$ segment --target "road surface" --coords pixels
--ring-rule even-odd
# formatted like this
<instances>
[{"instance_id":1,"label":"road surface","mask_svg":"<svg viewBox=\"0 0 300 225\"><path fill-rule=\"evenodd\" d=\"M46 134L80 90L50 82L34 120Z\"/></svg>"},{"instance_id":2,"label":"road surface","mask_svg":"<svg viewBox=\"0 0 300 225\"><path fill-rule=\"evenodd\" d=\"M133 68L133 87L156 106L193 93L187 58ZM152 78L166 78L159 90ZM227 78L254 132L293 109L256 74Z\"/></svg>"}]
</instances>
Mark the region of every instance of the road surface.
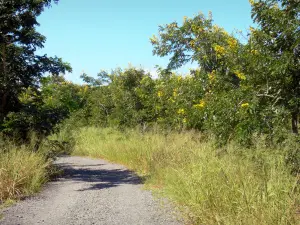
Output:
<instances>
[{"instance_id":1,"label":"road surface","mask_svg":"<svg viewBox=\"0 0 300 225\"><path fill-rule=\"evenodd\" d=\"M33 197L29 198L1 211L3 218L0 222L1 225L33 225L37 224L54 225L74 225L105 224L109 225L118 224L126 225L151 224L176 225L181 224L177 219L171 207L162 207L159 201L155 200L149 191L143 190L140 179L133 173L129 171L124 167L119 165L113 164L103 160L96 160L79 157L63 157L58 159L56 163L64 169L64 175L56 181L48 183L42 192Z\"/></svg>"}]
</instances>

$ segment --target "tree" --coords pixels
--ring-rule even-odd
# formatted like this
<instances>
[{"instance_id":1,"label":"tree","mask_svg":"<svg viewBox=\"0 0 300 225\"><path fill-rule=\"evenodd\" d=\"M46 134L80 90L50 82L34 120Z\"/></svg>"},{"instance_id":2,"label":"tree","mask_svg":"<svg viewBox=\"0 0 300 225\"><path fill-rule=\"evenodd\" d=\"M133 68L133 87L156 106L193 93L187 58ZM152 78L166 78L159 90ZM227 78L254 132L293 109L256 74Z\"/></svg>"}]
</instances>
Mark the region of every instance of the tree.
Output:
<instances>
[{"instance_id":1,"label":"tree","mask_svg":"<svg viewBox=\"0 0 300 225\"><path fill-rule=\"evenodd\" d=\"M214 24L211 13L207 18L201 13L192 18L185 17L181 26L176 22L159 27L159 37L154 36L150 39L154 47L153 53L161 57L169 55L171 56L167 69L176 69L188 62L195 62L199 64L199 69L193 70L191 72L193 82L187 86L191 87L196 83L195 90L199 93L194 95L196 98L189 101L194 105L190 111L193 123L197 124L197 128L201 129L205 128L212 131L218 138L218 140L228 141L233 136L239 123L243 119L239 116L241 104L249 102L249 96L246 83L248 79L243 71L247 68L246 46L233 36L229 34L222 28Z\"/></svg>"},{"instance_id":2,"label":"tree","mask_svg":"<svg viewBox=\"0 0 300 225\"><path fill-rule=\"evenodd\" d=\"M261 121L261 126L255 126L258 132L272 134L275 123L281 117L282 121L288 118L287 110L291 115L293 132L298 134L298 120L300 109L300 37L300 2L296 0L259 0L251 2L252 6L252 19L259 27L249 29L252 31L247 43L243 44L237 39L213 23L211 15L207 18L202 14L189 18L185 17L182 26L175 22L159 27L159 37L154 36L150 39L154 47L153 54L160 56L170 55L168 69L175 69L190 61L198 63L202 75L198 78L207 81L203 86L206 92L211 92L210 96L214 97L214 101L218 100L229 93L238 97L232 107L237 108L245 101L255 107L258 121ZM210 111L210 115L216 118L216 114Z\"/></svg>"},{"instance_id":3,"label":"tree","mask_svg":"<svg viewBox=\"0 0 300 225\"><path fill-rule=\"evenodd\" d=\"M68 63L64 63L61 58L55 57L49 57L46 55L40 56L35 53L38 48L42 48L47 38L36 31L36 27L40 24L37 21L37 17L43 12L46 7L50 7L52 2L57 3L58 0L13 0L9 1L1 1L0 4L0 86L0 125L8 113L12 111L17 111L20 107L18 96L22 91L30 87L34 88L38 87L39 81L43 74L48 73L56 75L72 70Z\"/></svg>"},{"instance_id":4,"label":"tree","mask_svg":"<svg viewBox=\"0 0 300 225\"><path fill-rule=\"evenodd\" d=\"M226 72L229 62L228 57L230 57L231 66L234 64L236 56L240 50L241 45L237 39L231 35L230 35L222 28L213 24L213 20L211 14L206 18L201 12L193 18L184 17L183 23L181 26L176 22L171 23L164 26L159 26L159 37L154 36L150 39L152 44L154 47L153 54L163 57L164 56L171 55L170 61L167 69L176 69L190 61L198 63L202 70L209 73L215 70L223 70Z\"/></svg>"},{"instance_id":5,"label":"tree","mask_svg":"<svg viewBox=\"0 0 300 225\"><path fill-rule=\"evenodd\" d=\"M258 73L254 85L259 92L259 96L270 99L274 106L282 106L290 112L292 120L292 131L297 134L299 133L298 128L298 119L300 111L300 2L297 0L261 0L257 1L250 1L252 6L252 18L258 25L257 29L252 28L252 32L249 44L255 51L259 51L263 56L259 60L255 61L255 67L260 69L260 73Z\"/></svg>"}]
</instances>

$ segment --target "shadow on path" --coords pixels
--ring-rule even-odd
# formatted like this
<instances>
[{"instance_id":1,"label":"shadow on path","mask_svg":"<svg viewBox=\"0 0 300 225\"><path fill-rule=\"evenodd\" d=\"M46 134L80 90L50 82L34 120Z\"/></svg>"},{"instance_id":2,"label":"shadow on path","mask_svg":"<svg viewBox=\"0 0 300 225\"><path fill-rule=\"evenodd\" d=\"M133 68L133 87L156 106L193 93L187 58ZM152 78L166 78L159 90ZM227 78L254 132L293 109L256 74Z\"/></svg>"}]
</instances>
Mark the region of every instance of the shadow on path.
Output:
<instances>
[{"instance_id":1,"label":"shadow on path","mask_svg":"<svg viewBox=\"0 0 300 225\"><path fill-rule=\"evenodd\" d=\"M60 164L59 166L63 171L62 179L63 178L67 180L71 180L77 182L85 182L90 183L90 187L83 189L77 190L79 191L96 190L110 188L119 186L125 184L135 184L133 185L142 184L143 179L138 177L135 173L125 169L94 169L93 167L97 166L101 166L101 164L93 165L83 165L77 166L73 164L64 164Z\"/></svg>"}]
</instances>

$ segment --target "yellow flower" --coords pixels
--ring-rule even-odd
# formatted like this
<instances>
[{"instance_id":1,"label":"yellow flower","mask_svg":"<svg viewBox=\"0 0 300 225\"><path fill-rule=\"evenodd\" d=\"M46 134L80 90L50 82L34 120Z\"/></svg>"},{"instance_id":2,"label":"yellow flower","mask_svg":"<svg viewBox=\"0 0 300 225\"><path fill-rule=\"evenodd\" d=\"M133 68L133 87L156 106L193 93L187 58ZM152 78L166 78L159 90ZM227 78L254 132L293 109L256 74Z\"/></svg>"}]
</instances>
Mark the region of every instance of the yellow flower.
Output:
<instances>
[{"instance_id":1,"label":"yellow flower","mask_svg":"<svg viewBox=\"0 0 300 225\"><path fill-rule=\"evenodd\" d=\"M173 92L173 97L177 97L178 96L177 89L174 89Z\"/></svg>"},{"instance_id":2,"label":"yellow flower","mask_svg":"<svg viewBox=\"0 0 300 225\"><path fill-rule=\"evenodd\" d=\"M176 28L177 27L177 23L170 23L172 24L168 24L167 27L168 28Z\"/></svg>"},{"instance_id":3,"label":"yellow flower","mask_svg":"<svg viewBox=\"0 0 300 225\"><path fill-rule=\"evenodd\" d=\"M199 104L194 105L194 107L200 109L204 108L206 103L205 102L204 100L200 100Z\"/></svg>"},{"instance_id":4,"label":"yellow flower","mask_svg":"<svg viewBox=\"0 0 300 225\"><path fill-rule=\"evenodd\" d=\"M216 72L214 69L212 72L208 74L208 77L211 82L215 80L216 78Z\"/></svg>"},{"instance_id":5,"label":"yellow flower","mask_svg":"<svg viewBox=\"0 0 300 225\"><path fill-rule=\"evenodd\" d=\"M252 5L254 5L255 1L254 3L254 0L249 0L249 3Z\"/></svg>"},{"instance_id":6,"label":"yellow flower","mask_svg":"<svg viewBox=\"0 0 300 225\"><path fill-rule=\"evenodd\" d=\"M255 34L256 30L255 28L251 27L249 28L251 33Z\"/></svg>"},{"instance_id":7,"label":"yellow flower","mask_svg":"<svg viewBox=\"0 0 300 225\"><path fill-rule=\"evenodd\" d=\"M168 100L173 103L175 103L175 100L171 98L168 99Z\"/></svg>"},{"instance_id":8,"label":"yellow flower","mask_svg":"<svg viewBox=\"0 0 300 225\"><path fill-rule=\"evenodd\" d=\"M162 97L163 96L163 92L162 91L158 91L157 94L158 97Z\"/></svg>"},{"instance_id":9,"label":"yellow flower","mask_svg":"<svg viewBox=\"0 0 300 225\"><path fill-rule=\"evenodd\" d=\"M241 104L242 109L243 108L245 108L249 107L249 103L245 103Z\"/></svg>"},{"instance_id":10,"label":"yellow flower","mask_svg":"<svg viewBox=\"0 0 300 225\"><path fill-rule=\"evenodd\" d=\"M230 37L227 41L228 44L231 49L236 49L237 48L237 44L238 44L237 40L233 39L235 38Z\"/></svg>"},{"instance_id":11,"label":"yellow flower","mask_svg":"<svg viewBox=\"0 0 300 225\"><path fill-rule=\"evenodd\" d=\"M222 32L225 36L229 36L228 31L227 33L224 29Z\"/></svg>"},{"instance_id":12,"label":"yellow flower","mask_svg":"<svg viewBox=\"0 0 300 225\"><path fill-rule=\"evenodd\" d=\"M223 56L226 52L225 48L219 45L215 45L214 49L217 54L218 58L219 57Z\"/></svg>"},{"instance_id":13,"label":"yellow flower","mask_svg":"<svg viewBox=\"0 0 300 225\"><path fill-rule=\"evenodd\" d=\"M158 39L154 34L150 39L151 43L153 44L157 44L158 43Z\"/></svg>"},{"instance_id":14,"label":"yellow flower","mask_svg":"<svg viewBox=\"0 0 300 225\"><path fill-rule=\"evenodd\" d=\"M182 121L183 123L187 123L187 119L185 117Z\"/></svg>"},{"instance_id":15,"label":"yellow flower","mask_svg":"<svg viewBox=\"0 0 300 225\"><path fill-rule=\"evenodd\" d=\"M191 42L190 40L190 45L193 49L195 46L195 41L193 40Z\"/></svg>"},{"instance_id":16,"label":"yellow flower","mask_svg":"<svg viewBox=\"0 0 300 225\"><path fill-rule=\"evenodd\" d=\"M242 80L246 80L246 75L245 77L244 73L241 72L237 70L237 71L234 72L239 79Z\"/></svg>"},{"instance_id":17,"label":"yellow flower","mask_svg":"<svg viewBox=\"0 0 300 225\"><path fill-rule=\"evenodd\" d=\"M180 77L179 75L177 79L178 81L179 83L182 79L181 75Z\"/></svg>"},{"instance_id":18,"label":"yellow flower","mask_svg":"<svg viewBox=\"0 0 300 225\"><path fill-rule=\"evenodd\" d=\"M204 100L200 100L199 106L203 108L205 105L205 101Z\"/></svg>"},{"instance_id":19,"label":"yellow flower","mask_svg":"<svg viewBox=\"0 0 300 225\"><path fill-rule=\"evenodd\" d=\"M218 31L220 30L220 27L216 25L213 25L213 30L217 32Z\"/></svg>"},{"instance_id":20,"label":"yellow flower","mask_svg":"<svg viewBox=\"0 0 300 225\"><path fill-rule=\"evenodd\" d=\"M86 85L85 84L83 92L86 93L88 89L88 86Z\"/></svg>"},{"instance_id":21,"label":"yellow flower","mask_svg":"<svg viewBox=\"0 0 300 225\"><path fill-rule=\"evenodd\" d=\"M251 53L255 55L259 54L258 53L258 51L256 50L251 50Z\"/></svg>"},{"instance_id":22,"label":"yellow flower","mask_svg":"<svg viewBox=\"0 0 300 225\"><path fill-rule=\"evenodd\" d=\"M185 110L182 108L178 110L177 113L182 115L185 114Z\"/></svg>"}]
</instances>

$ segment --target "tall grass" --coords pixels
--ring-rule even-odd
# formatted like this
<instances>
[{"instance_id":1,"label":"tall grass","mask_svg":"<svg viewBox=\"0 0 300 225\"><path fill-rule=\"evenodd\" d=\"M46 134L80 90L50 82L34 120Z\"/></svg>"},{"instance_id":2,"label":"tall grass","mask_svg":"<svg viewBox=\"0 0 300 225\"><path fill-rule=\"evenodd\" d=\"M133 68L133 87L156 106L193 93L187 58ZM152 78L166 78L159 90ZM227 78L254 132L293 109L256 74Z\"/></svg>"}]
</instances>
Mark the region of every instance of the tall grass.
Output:
<instances>
[{"instance_id":1,"label":"tall grass","mask_svg":"<svg viewBox=\"0 0 300 225\"><path fill-rule=\"evenodd\" d=\"M147 177L146 184L175 202L185 210L190 220L197 224L298 224L296 208L299 203L299 192L297 188L298 178L291 175L285 164L284 152L277 150L269 150L261 146L251 149L241 149L234 145L230 145L221 150L216 150L213 145L213 141L197 133L190 132L163 134L159 132L151 132L144 134L135 130L121 132L111 129L102 129L90 127L79 130L77 136L74 154L79 155L103 158L126 165L130 168Z\"/></svg>"},{"instance_id":2,"label":"tall grass","mask_svg":"<svg viewBox=\"0 0 300 225\"><path fill-rule=\"evenodd\" d=\"M17 147L12 145L7 147L4 149L0 149L0 204L4 202L9 199L15 199L32 194L36 192L40 189L41 185L45 183L47 179L47 168L48 164L46 161L44 156L40 153L35 153L28 150L25 146L21 147Z\"/></svg>"}]
</instances>

